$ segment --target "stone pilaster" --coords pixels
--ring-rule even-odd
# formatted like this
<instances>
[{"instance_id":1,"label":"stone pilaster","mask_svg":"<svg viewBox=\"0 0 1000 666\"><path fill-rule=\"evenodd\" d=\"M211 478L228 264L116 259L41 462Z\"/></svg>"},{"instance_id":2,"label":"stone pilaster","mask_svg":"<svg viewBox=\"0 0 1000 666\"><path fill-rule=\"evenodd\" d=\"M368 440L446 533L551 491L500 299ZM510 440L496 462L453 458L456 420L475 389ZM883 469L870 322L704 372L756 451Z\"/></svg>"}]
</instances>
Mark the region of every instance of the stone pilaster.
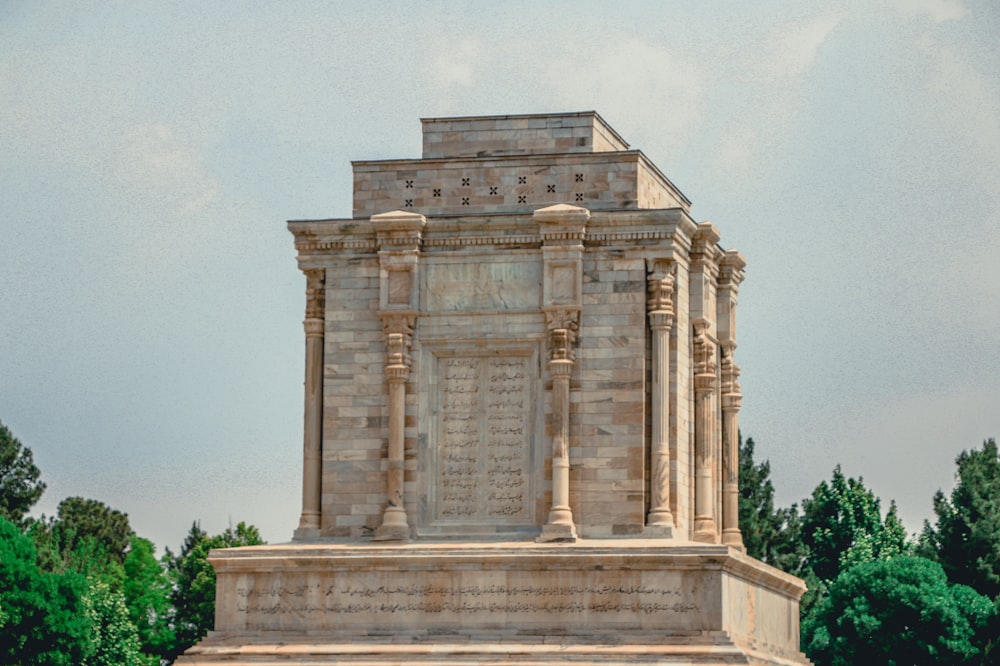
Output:
<instances>
[{"instance_id":1,"label":"stone pilaster","mask_svg":"<svg viewBox=\"0 0 1000 666\"><path fill-rule=\"evenodd\" d=\"M303 492L302 511L298 527L293 534L293 540L305 540L320 537L321 503L323 392L325 294L325 269L306 269L305 273L307 278L307 300L304 324L306 343L305 366L305 396L303 442Z\"/></svg>"},{"instance_id":2,"label":"stone pilaster","mask_svg":"<svg viewBox=\"0 0 1000 666\"><path fill-rule=\"evenodd\" d=\"M673 537L674 519L670 504L670 486L671 468L669 431L670 413L670 334L674 321L674 262L670 260L657 260L652 262L652 269L648 281L649 299L647 303L649 324L652 334L651 422L650 481L650 508L644 532L650 536Z\"/></svg>"},{"instance_id":3,"label":"stone pilaster","mask_svg":"<svg viewBox=\"0 0 1000 666\"><path fill-rule=\"evenodd\" d=\"M717 260L719 232L711 223L704 222L699 224L693 239L691 254L691 311L694 336L692 347L695 406L695 513L693 540L717 544L720 538L718 517L721 501L721 456L716 452L719 446L718 375L716 361L716 293L719 265Z\"/></svg>"},{"instance_id":4,"label":"stone pilaster","mask_svg":"<svg viewBox=\"0 0 1000 666\"><path fill-rule=\"evenodd\" d=\"M744 546L739 524L739 467L738 418L742 397L739 381L740 368L733 359L736 346L736 307L738 300L738 290L744 276L745 260L739 252L730 249L725 255L720 265L718 293L718 325L721 355L721 397L724 475L723 484L722 543L742 550Z\"/></svg>"},{"instance_id":5,"label":"stone pilaster","mask_svg":"<svg viewBox=\"0 0 1000 666\"><path fill-rule=\"evenodd\" d=\"M385 374L388 393L388 437L385 462L386 478L386 506L381 523L374 535L375 541L407 541L410 537L410 528L406 513L405 480L405 407L406 385L410 377L412 365L410 353L419 304L418 268L423 229L426 223L424 216L402 210L372 216L371 221L375 228L379 247L380 281L380 316L385 334L386 354Z\"/></svg>"},{"instance_id":6,"label":"stone pilaster","mask_svg":"<svg viewBox=\"0 0 1000 666\"><path fill-rule=\"evenodd\" d=\"M708 324L703 318L694 322L694 345L695 441L695 509L694 540L713 543L717 540L717 527L713 510L715 489L713 484L714 470L714 419L712 395L715 389L716 377L714 358L714 346L708 336Z\"/></svg>"},{"instance_id":7,"label":"stone pilaster","mask_svg":"<svg viewBox=\"0 0 1000 666\"><path fill-rule=\"evenodd\" d=\"M538 223L543 245L543 308L546 318L549 354L548 369L552 379L551 414L552 440L552 506L538 541L576 541L577 533L569 501L570 493L569 473L570 461L570 379L575 363L575 349L582 298L582 266L583 242L590 213L583 208L561 204L535 211L534 218Z\"/></svg>"},{"instance_id":8,"label":"stone pilaster","mask_svg":"<svg viewBox=\"0 0 1000 666\"><path fill-rule=\"evenodd\" d=\"M552 506L539 541L576 541L577 535L569 500L569 426L570 414L569 383L575 361L574 347L578 328L579 311L572 308L546 311L548 330L549 359L548 367L552 380L552 410L551 417L552 439Z\"/></svg>"},{"instance_id":9,"label":"stone pilaster","mask_svg":"<svg viewBox=\"0 0 1000 666\"><path fill-rule=\"evenodd\" d=\"M409 352L412 342L412 332L416 317L414 312L381 312L386 339L386 364L384 369L389 393L389 418L387 456L387 481L386 486L387 504L381 525L377 530L373 540L408 540L410 535L404 499L404 459L405 389L411 370L411 357Z\"/></svg>"}]
</instances>

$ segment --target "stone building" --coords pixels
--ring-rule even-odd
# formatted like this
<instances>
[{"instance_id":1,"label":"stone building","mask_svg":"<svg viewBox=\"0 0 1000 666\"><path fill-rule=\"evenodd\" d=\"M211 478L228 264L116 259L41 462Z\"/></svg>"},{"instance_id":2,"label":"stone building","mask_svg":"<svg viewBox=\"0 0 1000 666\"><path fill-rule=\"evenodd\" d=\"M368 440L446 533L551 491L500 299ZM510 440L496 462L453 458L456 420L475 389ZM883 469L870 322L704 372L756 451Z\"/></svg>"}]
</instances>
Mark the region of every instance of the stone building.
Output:
<instances>
[{"instance_id":1,"label":"stone building","mask_svg":"<svg viewBox=\"0 0 1000 666\"><path fill-rule=\"evenodd\" d=\"M691 219L688 199L639 150L633 150L597 113L581 113L424 119L422 158L355 162L352 218L289 222L307 284L305 321L306 363L302 514L291 544L216 552L212 560L220 576L216 633L190 652L185 663L259 663L305 658L327 663L479 663L500 657L515 663L783 663L807 663L798 651L798 603L803 583L743 555L737 508L739 383L735 318L745 261L738 251L722 249L717 228Z\"/></svg>"}]
</instances>

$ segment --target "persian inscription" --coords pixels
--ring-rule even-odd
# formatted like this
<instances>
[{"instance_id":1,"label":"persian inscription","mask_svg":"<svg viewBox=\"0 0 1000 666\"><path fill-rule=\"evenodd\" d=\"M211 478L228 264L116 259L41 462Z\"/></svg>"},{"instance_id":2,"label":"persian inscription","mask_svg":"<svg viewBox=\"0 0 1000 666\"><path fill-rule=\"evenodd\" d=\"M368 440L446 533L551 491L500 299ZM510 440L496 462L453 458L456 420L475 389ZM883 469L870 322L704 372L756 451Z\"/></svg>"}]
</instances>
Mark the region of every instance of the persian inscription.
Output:
<instances>
[{"instance_id":1,"label":"persian inscription","mask_svg":"<svg viewBox=\"0 0 1000 666\"><path fill-rule=\"evenodd\" d=\"M478 584L453 586L426 584L382 585L373 587L319 583L287 587L274 585L261 588L237 588L237 610L246 614L331 613L341 614L414 612L442 614L516 614L520 613L564 615L568 613L609 614L687 614L700 612L699 600L678 588L636 584L532 585Z\"/></svg>"},{"instance_id":2,"label":"persian inscription","mask_svg":"<svg viewBox=\"0 0 1000 666\"><path fill-rule=\"evenodd\" d=\"M528 495L531 454L531 366L529 357L513 355L504 357L488 356L445 357L439 359L440 408L438 430L439 434L435 516L438 521L451 522L523 523L531 519Z\"/></svg>"}]
</instances>

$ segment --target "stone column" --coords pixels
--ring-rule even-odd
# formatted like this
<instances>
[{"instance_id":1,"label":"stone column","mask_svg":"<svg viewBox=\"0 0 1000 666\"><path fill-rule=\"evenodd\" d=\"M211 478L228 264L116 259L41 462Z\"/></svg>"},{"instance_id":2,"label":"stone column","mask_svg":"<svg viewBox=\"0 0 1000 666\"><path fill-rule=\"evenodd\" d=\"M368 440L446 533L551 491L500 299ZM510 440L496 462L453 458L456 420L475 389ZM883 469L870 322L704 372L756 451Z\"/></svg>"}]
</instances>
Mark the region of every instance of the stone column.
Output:
<instances>
[{"instance_id":1,"label":"stone column","mask_svg":"<svg viewBox=\"0 0 1000 666\"><path fill-rule=\"evenodd\" d=\"M552 379L552 411L551 416L552 438L552 506L538 541L575 541L577 537L572 513L569 503L569 383L575 360L573 349L578 327L578 311L570 309L546 311L549 336L549 359L548 366Z\"/></svg>"},{"instance_id":2,"label":"stone column","mask_svg":"<svg viewBox=\"0 0 1000 666\"><path fill-rule=\"evenodd\" d=\"M712 543L716 542L718 533L713 511L715 488L713 483L714 471L713 443L714 437L714 416L712 408L712 396L715 386L716 379L713 344L706 333L710 324L702 318L694 322L695 335L694 344L695 442L695 516L693 540Z\"/></svg>"},{"instance_id":3,"label":"stone column","mask_svg":"<svg viewBox=\"0 0 1000 666\"><path fill-rule=\"evenodd\" d=\"M385 372L389 394L389 414L387 460L387 506L383 515L383 520L374 537L376 541L389 540L404 541L409 539L410 533L404 502L404 459L405 385L410 375L411 363L409 351L412 341L412 333L415 317L414 313L382 313L387 345Z\"/></svg>"},{"instance_id":4,"label":"stone column","mask_svg":"<svg viewBox=\"0 0 1000 666\"><path fill-rule=\"evenodd\" d=\"M325 301L325 269L306 269L305 273L307 278L307 301L304 325L306 341L305 368L305 397L303 443L303 493L302 512L299 525L293 536L294 540L314 539L320 536L321 518L322 435L323 405L324 329Z\"/></svg>"},{"instance_id":5,"label":"stone column","mask_svg":"<svg viewBox=\"0 0 1000 666\"><path fill-rule=\"evenodd\" d=\"M717 345L716 328L718 262L720 234L710 222L701 222L692 238L690 280L690 312L693 331L692 354L695 425L695 511L692 540L717 544L720 536L718 524L722 501L721 464L721 444L719 440L718 377L715 357Z\"/></svg>"},{"instance_id":6,"label":"stone column","mask_svg":"<svg viewBox=\"0 0 1000 666\"><path fill-rule=\"evenodd\" d=\"M549 359L548 367L552 381L551 405L552 447L552 507L538 541L576 541L577 535L570 505L569 469L570 429L570 381L575 359L574 351L578 330L582 299L582 268L583 242L590 213L586 208L560 204L534 211L533 217L537 221L542 242L543 268L543 306L548 334Z\"/></svg>"},{"instance_id":7,"label":"stone column","mask_svg":"<svg viewBox=\"0 0 1000 666\"><path fill-rule=\"evenodd\" d=\"M648 309L649 323L652 333L651 441L650 506L645 533L651 536L673 537L674 519L670 506L670 484L671 466L669 432L670 408L670 334L674 321L673 293L674 289L673 262L669 260L659 260L654 265L654 269L648 281L649 292Z\"/></svg>"},{"instance_id":8,"label":"stone column","mask_svg":"<svg viewBox=\"0 0 1000 666\"><path fill-rule=\"evenodd\" d=\"M738 297L738 288L744 277L745 260L739 252L730 249L726 254L720 264L717 308L719 313L717 318L721 353L721 395L724 477L723 482L722 543L742 550L744 546L739 525L739 467L738 418L742 397L739 381L740 368L733 359L736 346L736 308Z\"/></svg>"},{"instance_id":9,"label":"stone column","mask_svg":"<svg viewBox=\"0 0 1000 666\"><path fill-rule=\"evenodd\" d=\"M426 223L425 216L405 211L394 211L372 216L371 223L375 229L379 246L380 278L380 306L379 315L382 319L386 344L386 364L384 369L388 393L388 436L385 465L386 473L386 506L381 524L377 529L373 538L377 541L407 541L411 537L405 505L405 419L406 385L411 373L410 350L419 307L418 268L423 229Z\"/></svg>"}]
</instances>

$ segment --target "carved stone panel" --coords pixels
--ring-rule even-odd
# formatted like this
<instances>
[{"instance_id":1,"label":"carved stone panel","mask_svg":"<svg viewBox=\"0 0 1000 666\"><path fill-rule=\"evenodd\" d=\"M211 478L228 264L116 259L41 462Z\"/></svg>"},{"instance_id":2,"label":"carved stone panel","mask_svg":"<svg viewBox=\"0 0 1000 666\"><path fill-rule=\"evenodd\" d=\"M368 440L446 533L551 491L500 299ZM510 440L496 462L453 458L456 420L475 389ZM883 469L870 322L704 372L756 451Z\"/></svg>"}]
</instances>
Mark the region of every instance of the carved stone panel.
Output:
<instances>
[{"instance_id":1,"label":"carved stone panel","mask_svg":"<svg viewBox=\"0 0 1000 666\"><path fill-rule=\"evenodd\" d=\"M424 309L429 312L530 310L540 307L541 271L539 262L534 260L498 262L489 260L485 257L477 257L472 261L459 263L454 261L438 262L428 258L425 269L426 284Z\"/></svg>"},{"instance_id":2,"label":"carved stone panel","mask_svg":"<svg viewBox=\"0 0 1000 666\"><path fill-rule=\"evenodd\" d=\"M434 461L429 474L432 519L436 525L525 525L533 522L532 469L535 363L531 350L519 350L513 353L495 354L442 355L437 358L437 385L436 444L432 447Z\"/></svg>"}]
</instances>

